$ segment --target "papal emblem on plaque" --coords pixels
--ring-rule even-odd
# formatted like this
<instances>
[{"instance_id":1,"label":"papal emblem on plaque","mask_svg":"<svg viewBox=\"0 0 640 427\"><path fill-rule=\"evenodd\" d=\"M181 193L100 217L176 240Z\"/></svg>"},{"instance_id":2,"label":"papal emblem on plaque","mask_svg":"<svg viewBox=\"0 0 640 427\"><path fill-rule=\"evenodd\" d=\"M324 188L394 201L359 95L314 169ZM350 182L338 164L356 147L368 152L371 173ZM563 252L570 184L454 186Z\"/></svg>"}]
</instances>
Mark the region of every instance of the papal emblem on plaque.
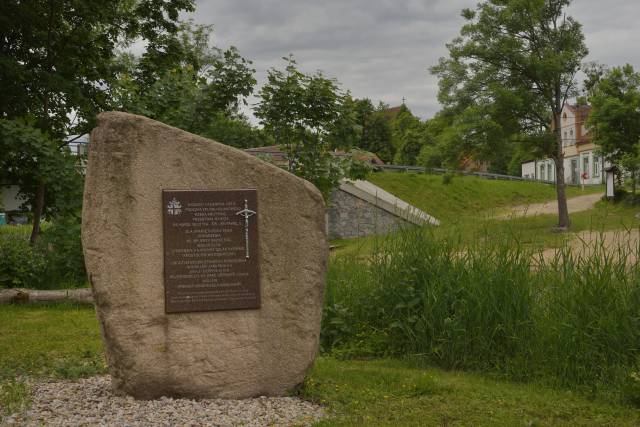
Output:
<instances>
[{"instance_id":1,"label":"papal emblem on plaque","mask_svg":"<svg viewBox=\"0 0 640 427\"><path fill-rule=\"evenodd\" d=\"M180 201L178 201L175 197L168 203L167 207L167 211L169 215L178 215L182 213L182 205Z\"/></svg>"}]
</instances>

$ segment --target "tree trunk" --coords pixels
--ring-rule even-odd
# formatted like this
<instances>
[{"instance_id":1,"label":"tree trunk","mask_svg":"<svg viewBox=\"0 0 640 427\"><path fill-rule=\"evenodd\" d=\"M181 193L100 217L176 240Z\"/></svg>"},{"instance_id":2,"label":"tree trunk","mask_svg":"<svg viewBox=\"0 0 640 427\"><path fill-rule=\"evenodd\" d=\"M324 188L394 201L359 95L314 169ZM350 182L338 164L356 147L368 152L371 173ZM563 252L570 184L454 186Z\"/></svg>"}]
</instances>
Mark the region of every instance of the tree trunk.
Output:
<instances>
[{"instance_id":1,"label":"tree trunk","mask_svg":"<svg viewBox=\"0 0 640 427\"><path fill-rule=\"evenodd\" d=\"M40 231L40 224L43 210L44 206L45 186L44 182L39 182L37 190L34 205L32 210L33 214L33 225L31 235L29 240L31 245L34 245L39 235Z\"/></svg>"},{"instance_id":2,"label":"tree trunk","mask_svg":"<svg viewBox=\"0 0 640 427\"><path fill-rule=\"evenodd\" d=\"M554 114L554 135L557 147L557 152L554 160L556 168L556 188L558 208L558 229L564 231L568 230L570 226L570 221L566 196L564 174L564 153L562 141L561 124L560 118L561 114L561 109L559 108Z\"/></svg>"},{"instance_id":3,"label":"tree trunk","mask_svg":"<svg viewBox=\"0 0 640 427\"><path fill-rule=\"evenodd\" d=\"M23 303L53 302L64 301L69 301L81 303L93 303L93 297L91 289L86 288L62 290L38 290L17 288L11 289L0 289L0 304Z\"/></svg>"},{"instance_id":4,"label":"tree trunk","mask_svg":"<svg viewBox=\"0 0 640 427\"><path fill-rule=\"evenodd\" d=\"M565 231L569 229L570 225L570 221L565 189L566 186L564 180L564 157L562 154L559 158L555 159L556 165L556 188L558 208L558 229Z\"/></svg>"}]
</instances>

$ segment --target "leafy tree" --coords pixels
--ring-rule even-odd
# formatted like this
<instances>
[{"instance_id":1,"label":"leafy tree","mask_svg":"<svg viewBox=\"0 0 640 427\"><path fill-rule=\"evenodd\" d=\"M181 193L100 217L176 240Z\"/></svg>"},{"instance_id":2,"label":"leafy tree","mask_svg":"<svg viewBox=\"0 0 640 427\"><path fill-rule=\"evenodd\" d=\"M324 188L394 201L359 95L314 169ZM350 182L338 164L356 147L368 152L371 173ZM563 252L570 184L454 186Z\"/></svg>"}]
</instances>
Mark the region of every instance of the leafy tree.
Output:
<instances>
[{"instance_id":1,"label":"leafy tree","mask_svg":"<svg viewBox=\"0 0 640 427\"><path fill-rule=\"evenodd\" d=\"M633 67L628 64L622 67L617 67L607 72L600 74L598 81L592 87L590 98L592 110L587 122L591 132L593 142L599 146L601 151L607 160L631 172L634 194L635 192L635 176L640 164L640 73L634 71Z\"/></svg>"},{"instance_id":2,"label":"leafy tree","mask_svg":"<svg viewBox=\"0 0 640 427\"><path fill-rule=\"evenodd\" d=\"M106 2L95 0L31 0L27 1L7 0L0 2L0 101L0 118L11 119L30 118L33 127L38 128L51 145L65 146L65 135L84 133L93 126L94 115L106 105L105 82L113 76L112 60L118 43L139 38L146 39L150 48L156 46L162 35L176 31L176 21L180 12L193 10L193 0L118 0ZM32 188L33 229L30 241L35 242L40 229L40 222L45 206L48 179L44 179L45 173L39 168L39 181ZM13 164L13 168L21 168L22 164ZM15 159L20 159L20 155L10 155Z\"/></svg>"},{"instance_id":3,"label":"leafy tree","mask_svg":"<svg viewBox=\"0 0 640 427\"><path fill-rule=\"evenodd\" d=\"M506 173L515 147L520 144L513 140L517 134L511 134L507 126L489 118L480 108L470 107L460 111L450 108L446 108L442 110L426 123L424 132L424 151L418 157L418 163L424 165L427 161L427 167L442 167L450 169L458 169L470 159L481 162L488 162L489 170L498 173Z\"/></svg>"},{"instance_id":4,"label":"leafy tree","mask_svg":"<svg viewBox=\"0 0 640 427\"><path fill-rule=\"evenodd\" d=\"M570 4L570 0L486 0L478 4L476 10L464 9L462 15L467 22L462 28L459 36L448 45L449 58L443 58L431 71L440 77L439 99L446 107L455 108L460 113L473 120L471 128L462 132L480 135L487 145L491 146L490 134L512 135L516 133L540 154L552 158L556 166L556 176L564 177L564 155L561 137L561 112L567 100L576 94L575 74L587 52L580 24L571 17L566 16L564 10ZM561 178L556 185L559 214L558 228L567 229L570 225L565 192L565 183Z\"/></svg>"},{"instance_id":5,"label":"leafy tree","mask_svg":"<svg viewBox=\"0 0 640 427\"><path fill-rule=\"evenodd\" d=\"M421 149L423 142L423 125L419 118L413 115L406 105L402 104L398 113L391 121L392 133L392 140L395 151L394 162L398 164L409 165L415 165L417 157Z\"/></svg>"},{"instance_id":6,"label":"leafy tree","mask_svg":"<svg viewBox=\"0 0 640 427\"><path fill-rule=\"evenodd\" d=\"M273 138L265 131L253 125L242 115L229 116L222 113L217 113L211 120L205 131L201 133L202 136L207 137L228 145L242 149L272 145L274 144Z\"/></svg>"},{"instance_id":7,"label":"leafy tree","mask_svg":"<svg viewBox=\"0 0 640 427\"><path fill-rule=\"evenodd\" d=\"M24 201L23 207L36 205L35 197L43 197L44 214L51 217L75 217L79 219L82 202L83 181L77 156L72 154L66 149L61 150L57 143L30 123L22 120L16 120L0 119L0 152L5 153L0 159L0 182L9 182L19 187L19 196ZM42 182L49 190L44 194L37 191L38 187Z\"/></svg>"},{"instance_id":8,"label":"leafy tree","mask_svg":"<svg viewBox=\"0 0 640 427\"><path fill-rule=\"evenodd\" d=\"M395 148L392 141L392 130L390 121L382 111L376 111L370 115L366 121L366 125L363 132L359 147L366 151L374 153L382 160L386 162L392 162L395 152Z\"/></svg>"},{"instance_id":9,"label":"leafy tree","mask_svg":"<svg viewBox=\"0 0 640 427\"><path fill-rule=\"evenodd\" d=\"M420 127L416 128L412 128L407 130L402 137L402 142L399 150L396 154L396 158L395 159L396 163L404 165L416 165L418 157L424 144L424 135Z\"/></svg>"},{"instance_id":10,"label":"leafy tree","mask_svg":"<svg viewBox=\"0 0 640 427\"><path fill-rule=\"evenodd\" d=\"M370 153L374 153L383 160L387 162L391 162L396 151L393 142L393 137L392 116L388 114L388 105L381 103L375 107L369 98L352 100L348 99L344 106L349 106L349 124L351 128L348 138L346 140L350 142L350 147L356 147Z\"/></svg>"},{"instance_id":11,"label":"leafy tree","mask_svg":"<svg viewBox=\"0 0 640 427\"><path fill-rule=\"evenodd\" d=\"M246 101L246 97L252 93L255 82L251 62L241 57L233 46L225 51L209 45L212 30L211 26L195 25L191 22L181 23L176 34L165 34L157 45L138 58L128 53L121 54L115 62L119 72L110 85L112 108L143 115L200 135L218 140L226 144L244 148L264 144L264 135L252 127L244 117L239 114L239 104Z\"/></svg>"},{"instance_id":12,"label":"leafy tree","mask_svg":"<svg viewBox=\"0 0 640 427\"><path fill-rule=\"evenodd\" d=\"M456 144L449 144L450 139L446 136L453 130L452 123L452 116L446 108L436 113L435 116L427 121L424 127L424 131L425 141L416 160L416 163L426 168L432 168L447 167L456 168L459 163L459 153L451 154L448 148L450 146L455 147Z\"/></svg>"},{"instance_id":13,"label":"leafy tree","mask_svg":"<svg viewBox=\"0 0 640 427\"><path fill-rule=\"evenodd\" d=\"M604 75L609 71L607 66L595 61L584 63L582 70L585 75L583 82L583 96L579 97L578 98L576 103L580 105L583 100L586 105L589 97L592 95L595 88Z\"/></svg>"},{"instance_id":14,"label":"leafy tree","mask_svg":"<svg viewBox=\"0 0 640 427\"><path fill-rule=\"evenodd\" d=\"M269 70L266 83L260 90L260 101L255 109L255 114L265 129L286 152L291 172L313 183L327 199L331 191L348 172L345 165L331 154L330 147L332 133L339 125L344 108L346 96L339 90L338 83L334 80L325 78L321 71L310 76L299 71L293 56L283 58L287 63L284 70L273 69Z\"/></svg>"},{"instance_id":15,"label":"leafy tree","mask_svg":"<svg viewBox=\"0 0 640 427\"><path fill-rule=\"evenodd\" d=\"M362 99L358 99L354 100L354 107L355 119L359 132L359 140L363 139L365 130L367 125L367 121L370 116L375 112L375 108L373 104L370 99L366 98Z\"/></svg>"},{"instance_id":16,"label":"leafy tree","mask_svg":"<svg viewBox=\"0 0 640 427\"><path fill-rule=\"evenodd\" d=\"M330 148L333 149L351 150L359 146L362 131L361 127L358 123L359 115L357 108L358 101L353 99L348 91L347 91L338 107L338 114L337 119L331 127L327 137Z\"/></svg>"}]
</instances>

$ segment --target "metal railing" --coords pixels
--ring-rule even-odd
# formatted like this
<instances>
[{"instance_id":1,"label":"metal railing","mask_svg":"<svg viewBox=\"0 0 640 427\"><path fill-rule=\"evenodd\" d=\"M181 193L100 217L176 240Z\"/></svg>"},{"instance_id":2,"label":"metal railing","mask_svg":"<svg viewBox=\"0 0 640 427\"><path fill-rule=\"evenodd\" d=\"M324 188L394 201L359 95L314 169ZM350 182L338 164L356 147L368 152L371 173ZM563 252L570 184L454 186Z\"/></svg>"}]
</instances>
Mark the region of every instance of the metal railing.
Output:
<instances>
[{"instance_id":1,"label":"metal railing","mask_svg":"<svg viewBox=\"0 0 640 427\"><path fill-rule=\"evenodd\" d=\"M376 165L373 167L374 171L387 171L410 172L423 173L442 174L449 173L468 176L476 176L486 179L501 180L534 182L555 185L555 181L543 180L532 178L527 178L502 174L482 172L476 172L460 170L455 170L440 168L426 168L418 166L394 165L386 164L388 165ZM579 184L573 184L567 183L568 186L579 186Z\"/></svg>"}]
</instances>

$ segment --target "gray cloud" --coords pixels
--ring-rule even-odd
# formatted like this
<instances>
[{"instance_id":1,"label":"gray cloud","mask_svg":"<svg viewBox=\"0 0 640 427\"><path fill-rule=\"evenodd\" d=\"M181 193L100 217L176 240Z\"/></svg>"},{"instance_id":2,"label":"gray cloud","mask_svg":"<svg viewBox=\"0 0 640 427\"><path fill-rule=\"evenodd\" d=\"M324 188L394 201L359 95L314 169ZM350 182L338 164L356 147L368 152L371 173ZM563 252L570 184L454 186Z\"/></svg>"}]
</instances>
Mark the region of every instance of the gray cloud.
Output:
<instances>
[{"instance_id":1,"label":"gray cloud","mask_svg":"<svg viewBox=\"0 0 640 427\"><path fill-rule=\"evenodd\" d=\"M301 69L306 72L321 70L328 76L337 78L345 89L349 89L355 97L366 97L398 106L404 96L413 112L423 118L430 118L440 107L437 101L437 79L428 72L429 67L436 64L439 57L446 55L445 44L457 35L463 22L459 12L466 7L473 8L478 0L262 0L199 0L194 18L197 23L214 24L215 42L220 47L235 45L244 57L253 60L259 84L263 84L268 68L282 66L281 57L293 53ZM638 0L615 0L606 4L598 0L575 0L568 12L583 24L586 40L590 50L589 61L595 60L610 65L629 63L640 69L640 53L635 46L640 39L640 28L636 24L640 9Z\"/></svg>"}]
</instances>

